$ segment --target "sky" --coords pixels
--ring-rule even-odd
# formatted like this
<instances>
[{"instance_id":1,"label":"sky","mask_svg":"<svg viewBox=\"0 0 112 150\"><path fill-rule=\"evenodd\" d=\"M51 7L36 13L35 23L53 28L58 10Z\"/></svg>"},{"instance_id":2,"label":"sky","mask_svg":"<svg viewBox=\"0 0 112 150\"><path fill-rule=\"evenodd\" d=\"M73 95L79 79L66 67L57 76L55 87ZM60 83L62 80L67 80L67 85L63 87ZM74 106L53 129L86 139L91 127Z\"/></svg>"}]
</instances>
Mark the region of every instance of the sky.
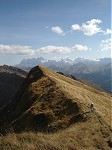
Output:
<instances>
[{"instance_id":1,"label":"sky","mask_svg":"<svg viewBox=\"0 0 112 150\"><path fill-rule=\"evenodd\" d=\"M6 64L9 65L14 65L19 63L23 58L27 59L28 58L32 58L43 57L47 59L54 59L69 58L74 59L80 57L91 59L95 59L107 57L111 57L111 32L112 34L111 25L111 0L0 0L0 65Z\"/></svg>"}]
</instances>

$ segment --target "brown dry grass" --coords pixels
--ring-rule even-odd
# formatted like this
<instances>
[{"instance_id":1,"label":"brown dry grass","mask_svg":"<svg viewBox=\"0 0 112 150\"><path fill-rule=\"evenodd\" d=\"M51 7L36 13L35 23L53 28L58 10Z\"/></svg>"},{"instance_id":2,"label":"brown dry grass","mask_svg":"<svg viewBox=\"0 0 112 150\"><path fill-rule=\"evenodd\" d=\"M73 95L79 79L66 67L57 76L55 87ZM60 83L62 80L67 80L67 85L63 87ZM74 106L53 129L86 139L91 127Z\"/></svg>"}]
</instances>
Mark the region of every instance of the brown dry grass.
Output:
<instances>
[{"instance_id":1,"label":"brown dry grass","mask_svg":"<svg viewBox=\"0 0 112 150\"><path fill-rule=\"evenodd\" d=\"M86 122L82 123L78 123L74 125L71 126L65 130L61 130L60 132L50 134L40 133L34 133L30 132L18 134L14 134L14 133L6 135L5 137L0 137L0 150L13 150L17 149L24 150L100 150L110 150L106 141L107 140L108 128L102 136L101 129L100 123L97 121L97 117L94 115ZM105 137L102 137L104 136L105 134Z\"/></svg>"},{"instance_id":2,"label":"brown dry grass","mask_svg":"<svg viewBox=\"0 0 112 150\"><path fill-rule=\"evenodd\" d=\"M10 133L4 137L0 136L0 149L3 150L17 149L24 150L24 149L31 150L110 150L107 141L109 140L111 132L110 128L111 124L111 95L102 91L100 91L94 88L84 84L78 81L75 81L69 78L56 73L44 67L40 67L40 68L44 75L41 79L30 84L29 88L25 92L25 93L21 99L21 101L25 100L31 102L34 97L35 99L34 103L19 117L16 124L20 123L24 126L29 124L29 130L33 127L28 123L32 121L32 116L37 114L42 113L52 116L52 120L50 125L58 128L61 126L60 131L53 133L41 133L37 132L37 133L30 132L18 134ZM86 120L68 124L75 113L71 106L74 105L75 102L80 110L79 113L85 113ZM89 112L89 106L92 101L95 106L95 112ZM23 105L21 108L25 107Z\"/></svg>"},{"instance_id":3,"label":"brown dry grass","mask_svg":"<svg viewBox=\"0 0 112 150\"><path fill-rule=\"evenodd\" d=\"M49 75L50 79L54 81L58 87L60 87L68 97L76 100L77 99L79 104L81 104L81 108L85 110L86 112L88 109L88 107L92 101L94 103L96 111L99 113L107 123L109 125L111 125L111 109L112 95L109 94L103 91L98 90L94 88L84 84L80 82L64 76L53 72L53 71L50 70L45 68L46 67L41 67L45 75Z\"/></svg>"}]
</instances>

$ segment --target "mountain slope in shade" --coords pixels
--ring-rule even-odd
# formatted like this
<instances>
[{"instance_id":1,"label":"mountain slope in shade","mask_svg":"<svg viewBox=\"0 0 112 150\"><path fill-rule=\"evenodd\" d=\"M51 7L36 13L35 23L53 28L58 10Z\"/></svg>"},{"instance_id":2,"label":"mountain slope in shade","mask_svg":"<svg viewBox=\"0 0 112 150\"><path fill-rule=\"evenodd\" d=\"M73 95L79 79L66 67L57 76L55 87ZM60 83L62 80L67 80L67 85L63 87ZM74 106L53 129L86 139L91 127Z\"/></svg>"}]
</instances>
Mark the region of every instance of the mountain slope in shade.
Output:
<instances>
[{"instance_id":1,"label":"mountain slope in shade","mask_svg":"<svg viewBox=\"0 0 112 150\"><path fill-rule=\"evenodd\" d=\"M86 145L92 149L99 149L109 150L108 141L109 141L111 129L110 125L111 117L110 119L111 109L111 95L102 91L100 91L76 80L73 80L68 77L59 74L54 72L49 69L42 67L37 66L30 71L26 79L23 83L20 90L16 95L12 102L11 102L5 107L0 111L0 128L2 133L10 129L9 124L16 132L31 131L54 132L58 131L61 136L63 130L71 135L71 132L74 132L74 137L75 141L74 141L78 148L81 149ZM89 107L91 102L93 102L95 106L94 112L89 112ZM83 141L88 140L88 143Z\"/></svg>"},{"instance_id":2,"label":"mountain slope in shade","mask_svg":"<svg viewBox=\"0 0 112 150\"><path fill-rule=\"evenodd\" d=\"M27 74L26 72L18 68L10 66L4 65L2 66L0 66L0 107L1 107L5 105L14 98L15 95L17 91L18 91L20 86Z\"/></svg>"},{"instance_id":3,"label":"mountain slope in shade","mask_svg":"<svg viewBox=\"0 0 112 150\"><path fill-rule=\"evenodd\" d=\"M5 73L16 74L17 75L25 78L27 74L27 72L25 72L25 71L20 69L13 66L12 66L2 65L4 66L0 66L0 73L4 73L5 71Z\"/></svg>"}]
</instances>

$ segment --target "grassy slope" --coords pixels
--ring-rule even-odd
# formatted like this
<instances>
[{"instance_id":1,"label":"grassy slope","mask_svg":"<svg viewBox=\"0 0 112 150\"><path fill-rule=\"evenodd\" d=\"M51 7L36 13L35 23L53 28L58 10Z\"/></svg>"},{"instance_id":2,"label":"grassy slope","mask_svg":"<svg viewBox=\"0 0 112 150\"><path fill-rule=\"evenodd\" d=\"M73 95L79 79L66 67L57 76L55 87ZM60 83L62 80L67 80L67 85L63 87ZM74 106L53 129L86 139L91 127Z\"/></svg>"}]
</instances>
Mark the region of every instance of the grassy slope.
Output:
<instances>
[{"instance_id":1,"label":"grassy slope","mask_svg":"<svg viewBox=\"0 0 112 150\"><path fill-rule=\"evenodd\" d=\"M53 81L51 82L56 84L50 87L56 88L53 90L59 93L52 93L55 95L56 101L52 101L52 106L56 104L55 103L58 99L64 92L64 97L62 98L67 98L78 104L79 108L81 108L81 110L87 118L85 121L74 123L76 124L71 124L68 128L59 130L58 132L50 134L44 133L32 133L26 132L28 133L14 134L15 133L10 134L5 137L0 137L0 148L3 149L26 149L45 150L49 149L53 150L69 150L95 150L99 149L104 150L110 150L110 146L109 148L108 145L107 141L109 140L110 136L110 124L111 120L110 116L111 112L111 96L108 94L104 92L99 91L82 83L73 80L63 76L55 73L43 67L41 67L41 69L45 76L40 82L45 82L47 87L46 77L48 82L49 81ZM49 92L47 91L43 91L44 87L43 89L43 84L39 84L40 87L38 87L36 83L34 81L30 87L30 91L34 90L33 91L34 96L35 95L34 93L41 95L42 93ZM33 108L40 108L39 104L33 104L32 107L29 111L33 113L37 114L37 109L32 109ZM88 112L89 110L88 106L89 106L92 101L95 105L95 111L93 112ZM67 115L63 120L63 116L60 120L66 122L67 117L71 117L71 115ZM46 111L50 111L53 109L45 109L45 113ZM39 92L37 89L39 88ZM59 121L58 119L58 123L59 125ZM55 121L52 123L56 123ZM55 109L56 107L52 108ZM47 104L49 107L48 103Z\"/></svg>"},{"instance_id":2,"label":"grassy slope","mask_svg":"<svg viewBox=\"0 0 112 150\"><path fill-rule=\"evenodd\" d=\"M83 108L85 112L88 111L88 106L89 106L91 102L93 102L95 106L96 112L105 120L108 125L110 125L111 119L111 95L105 92L97 90L98 89L93 88L82 83L75 80L76 81L69 79L71 78L65 77L63 76L55 73L50 70L50 71L48 70L46 71L46 68L43 68L44 72L47 72L47 73L52 80L54 80L59 87L64 90L64 92L68 97L76 100L76 99L79 101L77 102L81 104L82 110Z\"/></svg>"}]
</instances>

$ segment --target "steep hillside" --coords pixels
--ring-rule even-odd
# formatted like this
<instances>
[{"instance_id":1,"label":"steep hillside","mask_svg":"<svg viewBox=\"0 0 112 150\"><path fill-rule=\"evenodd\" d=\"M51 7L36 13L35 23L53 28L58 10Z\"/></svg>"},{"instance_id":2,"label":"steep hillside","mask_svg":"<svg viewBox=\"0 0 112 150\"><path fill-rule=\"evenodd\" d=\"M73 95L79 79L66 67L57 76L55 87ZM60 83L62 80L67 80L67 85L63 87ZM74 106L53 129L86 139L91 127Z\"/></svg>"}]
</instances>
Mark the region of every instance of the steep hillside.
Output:
<instances>
[{"instance_id":1,"label":"steep hillside","mask_svg":"<svg viewBox=\"0 0 112 150\"><path fill-rule=\"evenodd\" d=\"M4 106L5 105L14 98L14 97L20 86L27 74L26 72L22 70L11 66L3 65L4 66L0 66L0 107Z\"/></svg>"},{"instance_id":2,"label":"steep hillside","mask_svg":"<svg viewBox=\"0 0 112 150\"><path fill-rule=\"evenodd\" d=\"M5 107L0 111L0 125L1 133L9 132L13 129L15 132L40 131L38 132L50 133L47 135L43 135L45 142L51 145L49 148L56 150L56 146L53 145L56 139L57 143L61 143L62 147L58 145L57 149L66 149L65 146L69 146L73 149L84 150L95 150L99 149L110 150L110 145L109 147L111 129L110 125L111 119L111 95L102 91L100 91L81 82L62 75L54 72L49 69L42 67L37 66L30 71L26 79L23 83L20 90L16 95L12 102L11 102ZM90 112L89 107L91 102L93 102L95 106L95 110L92 112ZM18 140L21 138L18 134L16 140ZM37 140L34 134L34 141ZM49 140L52 137L51 144ZM55 134L51 134L52 131ZM29 136L29 140L32 141L30 138ZM36 146L34 143L34 147Z\"/></svg>"}]
</instances>

